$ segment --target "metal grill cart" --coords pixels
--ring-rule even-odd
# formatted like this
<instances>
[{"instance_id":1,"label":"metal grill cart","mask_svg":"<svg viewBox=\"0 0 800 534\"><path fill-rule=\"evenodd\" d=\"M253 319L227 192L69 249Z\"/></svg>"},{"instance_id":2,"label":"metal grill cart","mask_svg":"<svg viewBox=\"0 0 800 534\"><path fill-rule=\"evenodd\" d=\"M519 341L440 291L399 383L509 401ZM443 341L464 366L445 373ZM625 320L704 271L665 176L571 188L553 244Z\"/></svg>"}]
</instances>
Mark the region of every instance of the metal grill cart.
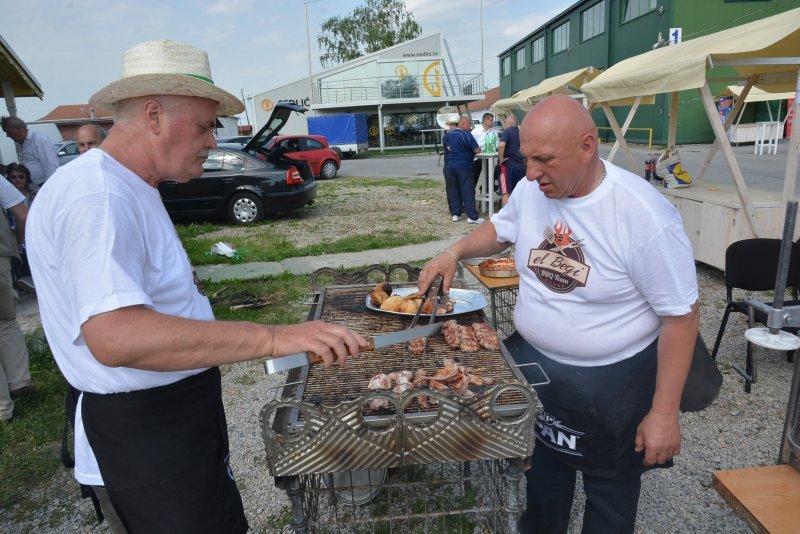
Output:
<instances>
[{"instance_id":1,"label":"metal grill cart","mask_svg":"<svg viewBox=\"0 0 800 534\"><path fill-rule=\"evenodd\" d=\"M525 501L521 492L522 460L533 453L537 398L503 345L500 351L459 352L450 350L440 333L429 337L425 354L412 354L401 344L368 352L341 368L305 367L290 371L277 398L264 406L260 418L268 465L277 485L287 490L293 509L292 529L297 532L473 532L477 526L496 532L516 532L516 522ZM335 282L348 281L357 283L316 288L308 318L343 324L364 335L374 335L408 328L412 317L367 309L366 298L375 281L370 278L382 274L396 285L396 265L386 269L371 267L366 274L333 276ZM452 358L494 380L494 385L478 387L468 399L447 391L415 388L399 395L389 391L369 391L367 385L372 375L402 370L440 370L443 358ZM481 309L452 317L462 325L487 321ZM408 280L415 278L419 271L400 265ZM374 399L384 399L389 406L375 409L371 404Z\"/></svg>"}]
</instances>

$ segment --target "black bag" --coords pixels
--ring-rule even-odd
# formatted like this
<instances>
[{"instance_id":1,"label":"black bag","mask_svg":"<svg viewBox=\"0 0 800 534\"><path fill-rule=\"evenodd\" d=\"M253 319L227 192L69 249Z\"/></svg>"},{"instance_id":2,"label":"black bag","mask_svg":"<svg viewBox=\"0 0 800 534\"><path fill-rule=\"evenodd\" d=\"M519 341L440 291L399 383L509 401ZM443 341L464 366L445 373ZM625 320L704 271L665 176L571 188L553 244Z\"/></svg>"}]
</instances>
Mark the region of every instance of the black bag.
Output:
<instances>
[{"instance_id":1,"label":"black bag","mask_svg":"<svg viewBox=\"0 0 800 534\"><path fill-rule=\"evenodd\" d=\"M711 404L716 398L722 385L723 377L711 356L701 336L698 334L691 365L681 399L680 408L681 412L690 412L702 410Z\"/></svg>"}]
</instances>

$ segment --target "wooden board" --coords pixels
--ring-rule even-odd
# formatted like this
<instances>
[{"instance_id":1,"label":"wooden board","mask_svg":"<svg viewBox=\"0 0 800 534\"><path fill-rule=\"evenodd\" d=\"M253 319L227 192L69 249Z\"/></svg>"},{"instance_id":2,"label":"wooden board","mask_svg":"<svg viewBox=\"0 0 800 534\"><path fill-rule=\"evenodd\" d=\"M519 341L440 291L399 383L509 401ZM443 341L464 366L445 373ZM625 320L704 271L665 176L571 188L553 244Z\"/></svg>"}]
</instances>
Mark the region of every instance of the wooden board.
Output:
<instances>
[{"instance_id":1,"label":"wooden board","mask_svg":"<svg viewBox=\"0 0 800 534\"><path fill-rule=\"evenodd\" d=\"M800 525L800 473L788 465L771 466L712 472L714 488L755 533L797 533Z\"/></svg>"},{"instance_id":2,"label":"wooden board","mask_svg":"<svg viewBox=\"0 0 800 534\"><path fill-rule=\"evenodd\" d=\"M480 272L479 267L475 265L464 264L464 267L480 281L482 285L488 289L500 289L513 287L517 287L519 284L519 276L502 278L495 278L483 276Z\"/></svg>"}]
</instances>

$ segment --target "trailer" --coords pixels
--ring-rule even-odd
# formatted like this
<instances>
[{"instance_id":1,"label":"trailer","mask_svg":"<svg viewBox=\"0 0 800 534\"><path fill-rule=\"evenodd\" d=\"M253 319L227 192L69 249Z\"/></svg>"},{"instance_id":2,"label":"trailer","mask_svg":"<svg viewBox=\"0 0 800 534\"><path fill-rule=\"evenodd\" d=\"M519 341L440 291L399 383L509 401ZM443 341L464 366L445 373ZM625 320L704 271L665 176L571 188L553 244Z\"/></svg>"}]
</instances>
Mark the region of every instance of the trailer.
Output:
<instances>
[{"instance_id":1,"label":"trailer","mask_svg":"<svg viewBox=\"0 0 800 534\"><path fill-rule=\"evenodd\" d=\"M307 119L308 133L312 135L321 135L325 137L331 147L345 157L350 158L368 149L368 135L366 114L340 114L336 115L309 117Z\"/></svg>"}]
</instances>

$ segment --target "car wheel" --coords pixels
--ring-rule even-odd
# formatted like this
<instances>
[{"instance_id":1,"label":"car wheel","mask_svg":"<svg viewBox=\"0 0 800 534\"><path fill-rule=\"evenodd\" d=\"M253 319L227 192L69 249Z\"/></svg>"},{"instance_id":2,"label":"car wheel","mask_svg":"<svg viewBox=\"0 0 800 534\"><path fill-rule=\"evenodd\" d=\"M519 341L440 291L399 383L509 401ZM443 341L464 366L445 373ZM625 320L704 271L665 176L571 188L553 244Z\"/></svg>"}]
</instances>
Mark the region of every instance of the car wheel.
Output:
<instances>
[{"instance_id":1,"label":"car wheel","mask_svg":"<svg viewBox=\"0 0 800 534\"><path fill-rule=\"evenodd\" d=\"M331 147L338 155L340 159L341 159L343 155L342 151L339 147L335 146L334 146L332 147Z\"/></svg>"},{"instance_id":2,"label":"car wheel","mask_svg":"<svg viewBox=\"0 0 800 534\"><path fill-rule=\"evenodd\" d=\"M330 179L335 178L337 174L337 167L336 163L332 160L326 160L322 165L320 170L320 174L323 178Z\"/></svg>"},{"instance_id":3,"label":"car wheel","mask_svg":"<svg viewBox=\"0 0 800 534\"><path fill-rule=\"evenodd\" d=\"M264 218L265 212L262 201L254 194L241 192L232 196L229 202L228 209L228 214L231 221L237 224L245 224L259 221Z\"/></svg>"}]
</instances>

